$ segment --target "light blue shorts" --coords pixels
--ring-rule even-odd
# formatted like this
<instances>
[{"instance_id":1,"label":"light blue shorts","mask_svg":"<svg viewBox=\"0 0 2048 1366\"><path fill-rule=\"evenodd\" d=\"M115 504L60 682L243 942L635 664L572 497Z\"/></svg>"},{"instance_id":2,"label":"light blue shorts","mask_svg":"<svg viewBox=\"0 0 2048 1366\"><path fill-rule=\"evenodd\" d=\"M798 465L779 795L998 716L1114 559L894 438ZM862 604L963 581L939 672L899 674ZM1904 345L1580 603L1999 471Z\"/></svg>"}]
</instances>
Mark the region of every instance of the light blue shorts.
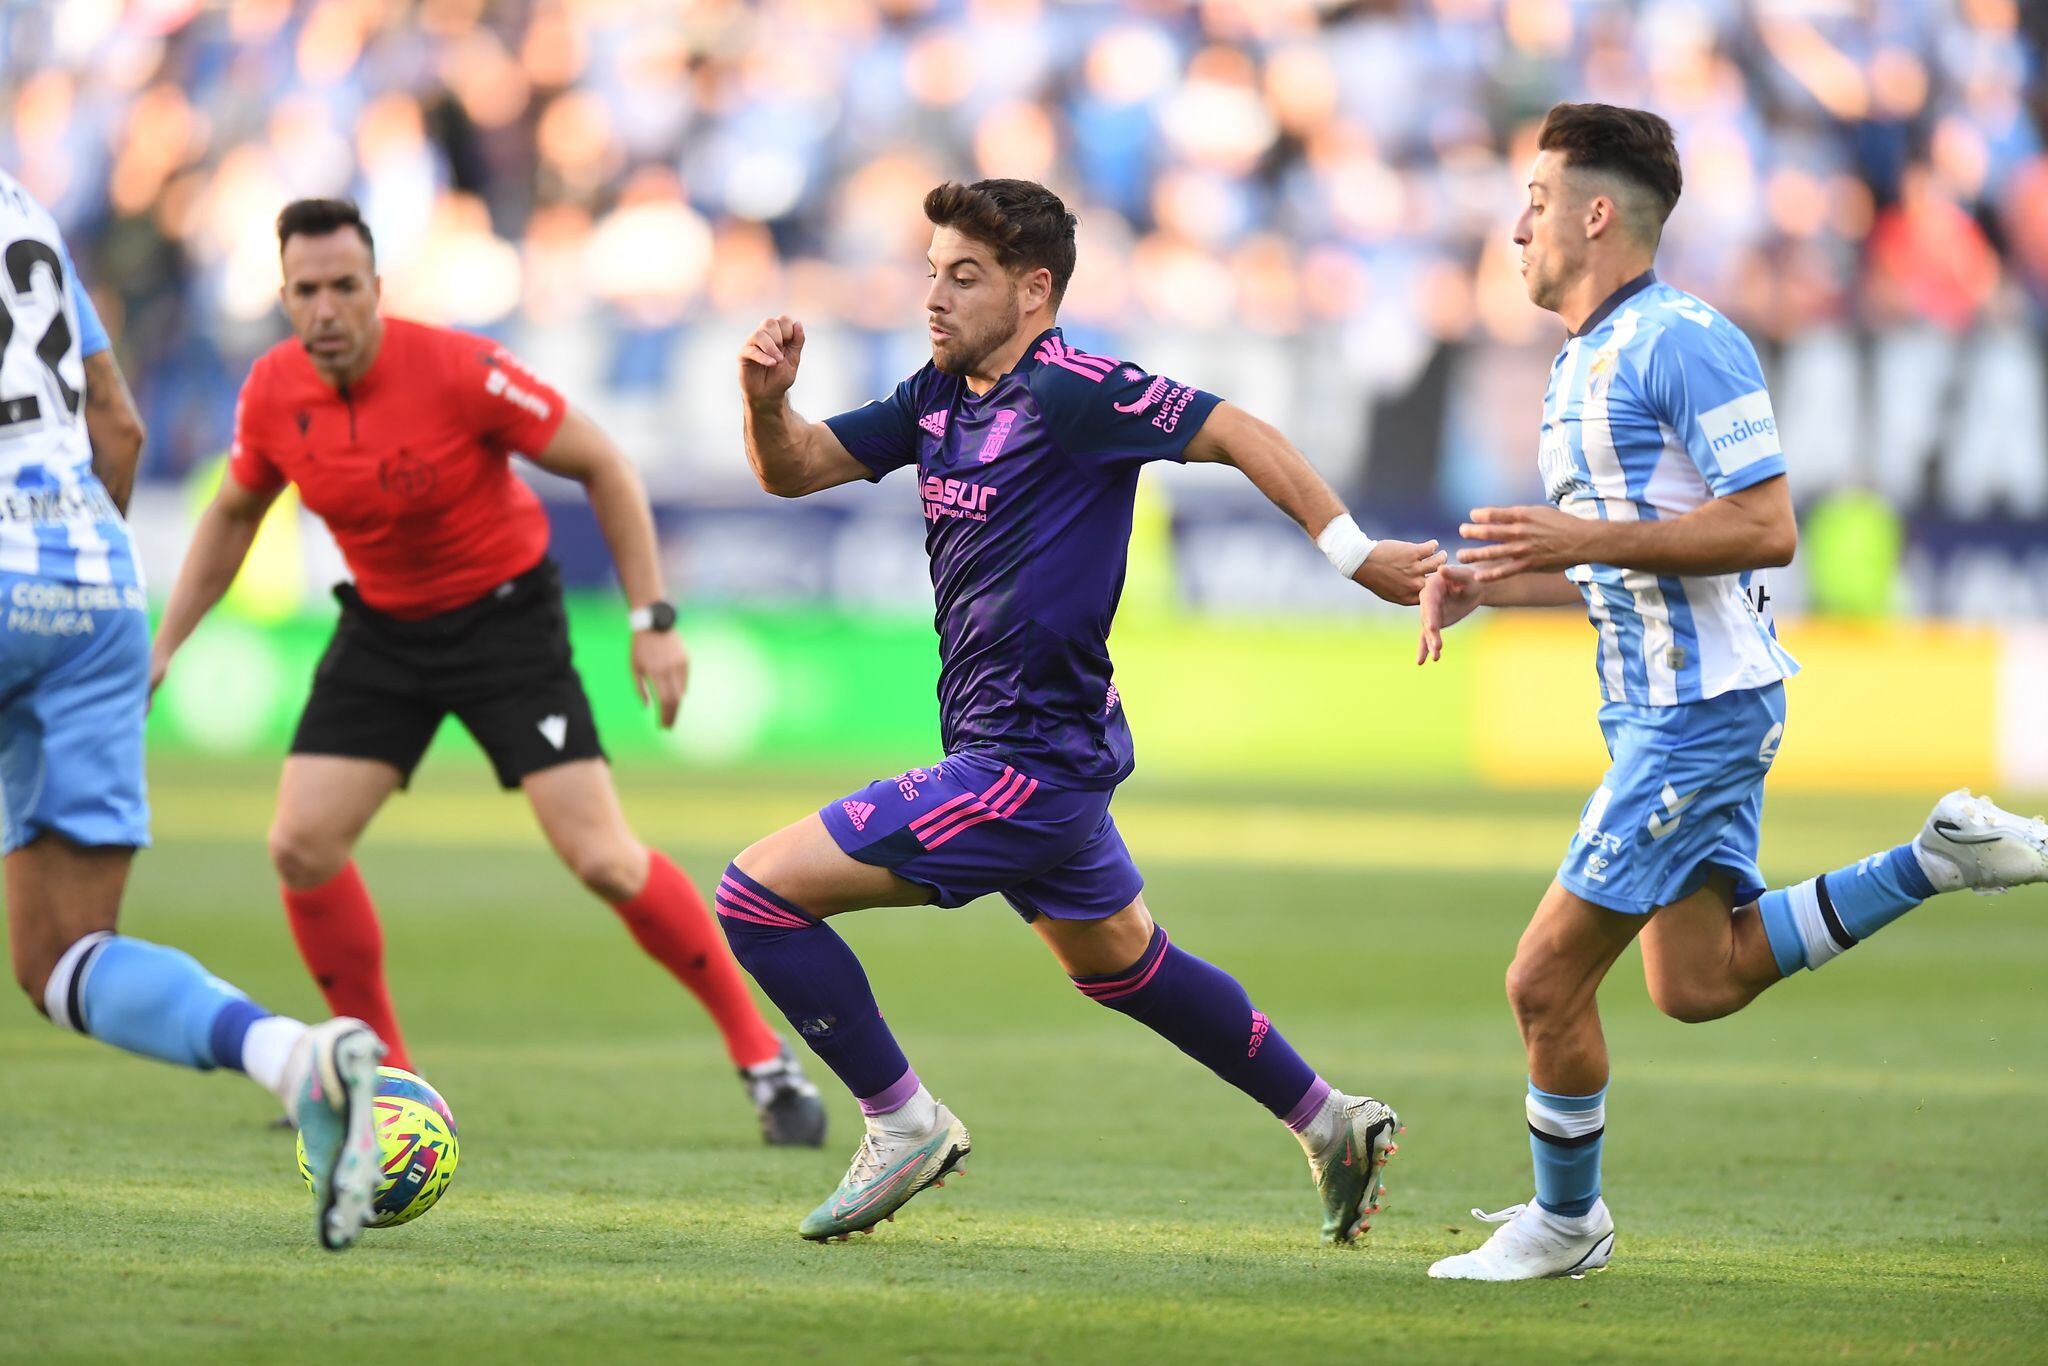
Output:
<instances>
[{"instance_id":1,"label":"light blue shorts","mask_svg":"<svg viewBox=\"0 0 2048 1366\"><path fill-rule=\"evenodd\" d=\"M147 711L150 643L144 593L133 585L81 585L0 572L0 801L4 801L4 852L10 853L49 831L80 845L143 847L149 843L144 763L144 725Z\"/></svg>"},{"instance_id":2,"label":"light blue shorts","mask_svg":"<svg viewBox=\"0 0 2048 1366\"><path fill-rule=\"evenodd\" d=\"M1767 889L1757 865L1764 781L1780 745L1786 721L1782 683L1732 692L1701 702L1659 707L1607 702L1599 713L1612 765L1587 804L1557 878L1566 888L1589 902L1619 912L1643 916L1696 892L1715 868L1734 877L1736 905L1747 904Z\"/></svg>"}]
</instances>

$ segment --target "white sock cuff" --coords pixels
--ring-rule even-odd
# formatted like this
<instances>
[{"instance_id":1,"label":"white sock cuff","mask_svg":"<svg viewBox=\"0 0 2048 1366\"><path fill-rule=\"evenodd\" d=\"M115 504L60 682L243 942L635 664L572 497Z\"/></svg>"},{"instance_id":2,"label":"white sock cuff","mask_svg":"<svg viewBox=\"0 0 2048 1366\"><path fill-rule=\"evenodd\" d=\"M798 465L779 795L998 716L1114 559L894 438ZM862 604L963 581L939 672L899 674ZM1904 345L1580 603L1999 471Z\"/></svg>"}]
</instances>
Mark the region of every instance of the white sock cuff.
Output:
<instances>
[{"instance_id":1,"label":"white sock cuff","mask_svg":"<svg viewBox=\"0 0 2048 1366\"><path fill-rule=\"evenodd\" d=\"M1819 904L1817 877L1785 889L1788 904L1793 913L1804 951L1806 967L1817 970L1843 951L1828 929Z\"/></svg>"},{"instance_id":2,"label":"white sock cuff","mask_svg":"<svg viewBox=\"0 0 2048 1366\"><path fill-rule=\"evenodd\" d=\"M75 942L60 956L47 981L44 992L44 1009L53 1023L82 1034L89 1032L84 1019L82 998L85 982L98 949L115 936L113 930L88 933Z\"/></svg>"},{"instance_id":3,"label":"white sock cuff","mask_svg":"<svg viewBox=\"0 0 2048 1366\"><path fill-rule=\"evenodd\" d=\"M1525 1097L1527 1121L1533 1129L1555 1138L1572 1139L1600 1131L1604 1128L1604 1100L1590 1109L1568 1111L1551 1106L1531 1093Z\"/></svg>"},{"instance_id":4,"label":"white sock cuff","mask_svg":"<svg viewBox=\"0 0 2048 1366\"><path fill-rule=\"evenodd\" d=\"M929 1131L935 1125L937 1102L927 1088L920 1084L912 1095L901 1105L885 1113L865 1116L866 1126L870 1131L899 1137L921 1134Z\"/></svg>"},{"instance_id":5,"label":"white sock cuff","mask_svg":"<svg viewBox=\"0 0 2048 1366\"><path fill-rule=\"evenodd\" d=\"M285 1083L293 1050L306 1035L309 1026L298 1020L281 1016L269 1016L252 1023L243 1041L242 1069L250 1078L270 1091L290 1108L290 1092Z\"/></svg>"}]
</instances>

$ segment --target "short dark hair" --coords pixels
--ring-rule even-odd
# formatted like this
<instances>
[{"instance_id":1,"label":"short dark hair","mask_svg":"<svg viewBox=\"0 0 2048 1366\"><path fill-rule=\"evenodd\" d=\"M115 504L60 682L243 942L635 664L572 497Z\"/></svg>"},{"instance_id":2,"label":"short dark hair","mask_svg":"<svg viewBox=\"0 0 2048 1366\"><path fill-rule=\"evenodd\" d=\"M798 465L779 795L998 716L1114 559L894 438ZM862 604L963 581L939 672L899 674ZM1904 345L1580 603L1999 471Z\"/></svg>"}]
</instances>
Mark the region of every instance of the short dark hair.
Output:
<instances>
[{"instance_id":1,"label":"short dark hair","mask_svg":"<svg viewBox=\"0 0 2048 1366\"><path fill-rule=\"evenodd\" d=\"M1654 244L1682 191L1682 171L1671 124L1653 112L1597 103L1559 103L1550 109L1538 134L1538 150L1560 152L1567 167L1611 174L1645 192L1652 199L1656 222L1649 224L1648 240Z\"/></svg>"},{"instance_id":2,"label":"short dark hair","mask_svg":"<svg viewBox=\"0 0 2048 1366\"><path fill-rule=\"evenodd\" d=\"M966 185L950 181L931 190L924 200L924 213L934 226L955 228L959 233L994 248L998 262L1007 270L1046 268L1051 275L1051 306L1056 310L1074 271L1076 260L1075 230L1078 221L1058 196L1039 183L1013 179L985 179Z\"/></svg>"},{"instance_id":3,"label":"short dark hair","mask_svg":"<svg viewBox=\"0 0 2048 1366\"><path fill-rule=\"evenodd\" d=\"M280 253L291 237L298 235L321 237L346 228L354 228L375 261L375 250L373 237L356 204L351 201L320 198L310 198L290 202L279 212L276 222Z\"/></svg>"}]
</instances>

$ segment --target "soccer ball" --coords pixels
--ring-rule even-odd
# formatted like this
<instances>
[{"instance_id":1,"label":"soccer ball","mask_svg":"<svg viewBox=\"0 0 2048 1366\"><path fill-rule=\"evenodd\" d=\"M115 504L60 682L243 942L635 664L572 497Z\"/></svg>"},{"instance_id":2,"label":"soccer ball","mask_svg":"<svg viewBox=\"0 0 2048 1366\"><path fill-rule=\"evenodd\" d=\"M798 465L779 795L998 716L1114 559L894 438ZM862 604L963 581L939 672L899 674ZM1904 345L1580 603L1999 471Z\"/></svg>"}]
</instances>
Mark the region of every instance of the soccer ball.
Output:
<instances>
[{"instance_id":1,"label":"soccer ball","mask_svg":"<svg viewBox=\"0 0 2048 1366\"><path fill-rule=\"evenodd\" d=\"M397 1067L381 1066L374 1108L383 1175L375 1195L369 1228L392 1227L410 1222L434 1207L450 1184L458 1164L460 1148L455 1121L445 1100L421 1077ZM310 1189L314 1188L302 1135L297 1146L298 1170Z\"/></svg>"}]
</instances>

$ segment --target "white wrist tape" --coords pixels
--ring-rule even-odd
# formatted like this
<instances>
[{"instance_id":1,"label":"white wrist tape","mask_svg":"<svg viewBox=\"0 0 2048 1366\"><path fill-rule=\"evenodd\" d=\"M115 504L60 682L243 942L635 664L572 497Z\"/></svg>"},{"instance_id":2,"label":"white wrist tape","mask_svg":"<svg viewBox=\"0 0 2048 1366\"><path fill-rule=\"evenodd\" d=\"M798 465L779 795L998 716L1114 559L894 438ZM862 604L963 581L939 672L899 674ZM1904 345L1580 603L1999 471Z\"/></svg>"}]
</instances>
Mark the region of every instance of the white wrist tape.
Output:
<instances>
[{"instance_id":1,"label":"white wrist tape","mask_svg":"<svg viewBox=\"0 0 2048 1366\"><path fill-rule=\"evenodd\" d=\"M1338 572L1348 579L1352 578L1378 543L1360 530L1352 516L1347 513L1335 517L1316 538L1315 544Z\"/></svg>"}]
</instances>

